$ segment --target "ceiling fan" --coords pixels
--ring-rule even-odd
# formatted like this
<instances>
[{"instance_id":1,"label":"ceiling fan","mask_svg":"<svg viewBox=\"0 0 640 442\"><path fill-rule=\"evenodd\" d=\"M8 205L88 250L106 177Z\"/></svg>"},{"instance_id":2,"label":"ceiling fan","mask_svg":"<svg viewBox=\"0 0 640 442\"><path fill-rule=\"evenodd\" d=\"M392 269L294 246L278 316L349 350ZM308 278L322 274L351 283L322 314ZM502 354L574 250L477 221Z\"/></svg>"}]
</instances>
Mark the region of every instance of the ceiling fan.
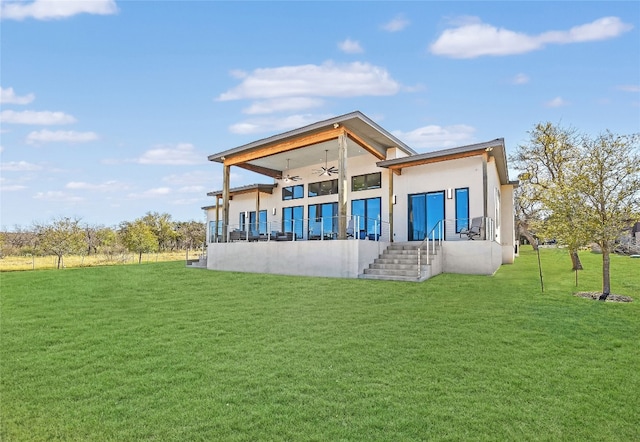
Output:
<instances>
[{"instance_id":1,"label":"ceiling fan","mask_svg":"<svg viewBox=\"0 0 640 442\"><path fill-rule=\"evenodd\" d=\"M316 169L312 172L319 174L319 176L331 176L332 174L336 174L338 173L338 169L334 166L328 167L328 163L327 159L328 155L328 150L325 150L325 166L320 168L321 169Z\"/></svg>"},{"instance_id":2,"label":"ceiling fan","mask_svg":"<svg viewBox=\"0 0 640 442\"><path fill-rule=\"evenodd\" d=\"M278 179L282 179L285 183L301 180L301 177L296 175L297 176L292 176L289 174L285 175L287 176L282 176ZM289 159L287 159L287 166L286 170L289 170Z\"/></svg>"}]
</instances>

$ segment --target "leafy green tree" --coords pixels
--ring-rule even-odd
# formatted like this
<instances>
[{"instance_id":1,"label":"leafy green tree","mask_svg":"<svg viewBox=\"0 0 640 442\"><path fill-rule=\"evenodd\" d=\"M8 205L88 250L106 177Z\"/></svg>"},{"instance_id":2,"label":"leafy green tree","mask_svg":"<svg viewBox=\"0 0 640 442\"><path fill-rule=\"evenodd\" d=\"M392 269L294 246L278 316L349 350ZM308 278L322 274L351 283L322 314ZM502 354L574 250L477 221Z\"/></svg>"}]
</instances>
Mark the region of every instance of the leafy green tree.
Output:
<instances>
[{"instance_id":1,"label":"leafy green tree","mask_svg":"<svg viewBox=\"0 0 640 442\"><path fill-rule=\"evenodd\" d=\"M57 258L57 268L59 269L62 264L64 255L83 252L85 246L85 234L80 224L80 219L66 217L62 217L53 220L51 224L36 224L34 227L38 241L39 246L44 252L54 254Z\"/></svg>"},{"instance_id":2,"label":"leafy green tree","mask_svg":"<svg viewBox=\"0 0 640 442\"><path fill-rule=\"evenodd\" d=\"M141 264L142 254L152 252L158 250L158 240L150 226L141 219L138 219L132 222L126 222L122 224L120 233L124 244L130 252L138 253L139 258L139 262Z\"/></svg>"},{"instance_id":3,"label":"leafy green tree","mask_svg":"<svg viewBox=\"0 0 640 442\"><path fill-rule=\"evenodd\" d=\"M548 122L537 124L529 134L529 143L519 146L510 159L515 167L521 171L520 176L522 189L517 193L516 207L528 208L530 217L525 219L526 227L535 229L537 237L553 238L568 247L574 270L583 269L577 252L580 247L586 244L586 239L583 231L575 228L577 219L581 216L580 207L573 186L576 176L574 167L581 155L579 136L574 128L564 128Z\"/></svg>"},{"instance_id":4,"label":"leafy green tree","mask_svg":"<svg viewBox=\"0 0 640 442\"><path fill-rule=\"evenodd\" d=\"M141 220L150 227L157 239L158 245L158 250L165 251L174 243L177 235L175 230L175 226L171 218L171 215L167 213L147 212Z\"/></svg>"},{"instance_id":5,"label":"leafy green tree","mask_svg":"<svg viewBox=\"0 0 640 442\"><path fill-rule=\"evenodd\" d=\"M610 293L610 254L621 234L633 221L640 208L640 134L618 135L608 131L593 139L585 137L582 146L582 155L576 166L575 192L581 197L581 221L590 239L600 246L602 254L602 273L603 283L601 300L605 300Z\"/></svg>"}]
</instances>

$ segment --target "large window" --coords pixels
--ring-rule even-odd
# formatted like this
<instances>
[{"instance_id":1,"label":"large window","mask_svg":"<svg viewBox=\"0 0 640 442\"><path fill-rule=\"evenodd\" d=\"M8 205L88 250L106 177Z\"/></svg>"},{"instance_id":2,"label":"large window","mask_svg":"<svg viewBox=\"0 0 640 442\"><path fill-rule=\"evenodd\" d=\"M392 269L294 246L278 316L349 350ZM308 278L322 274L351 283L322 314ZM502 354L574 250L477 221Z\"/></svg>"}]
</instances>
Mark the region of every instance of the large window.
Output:
<instances>
[{"instance_id":1,"label":"large window","mask_svg":"<svg viewBox=\"0 0 640 442\"><path fill-rule=\"evenodd\" d=\"M294 232L296 236L296 239L301 239L303 235L304 213L303 206L294 206L292 207L286 207L282 209L282 231L286 233L289 232Z\"/></svg>"},{"instance_id":2,"label":"large window","mask_svg":"<svg viewBox=\"0 0 640 442\"><path fill-rule=\"evenodd\" d=\"M377 189L381 188L381 172L376 173L354 176L352 178L352 191L358 191L372 189Z\"/></svg>"},{"instance_id":3,"label":"large window","mask_svg":"<svg viewBox=\"0 0 640 442\"><path fill-rule=\"evenodd\" d=\"M338 194L338 181L336 178L335 180L331 180L312 183L308 183L308 196L312 197L324 195Z\"/></svg>"},{"instance_id":4,"label":"large window","mask_svg":"<svg viewBox=\"0 0 640 442\"><path fill-rule=\"evenodd\" d=\"M244 231L247 230L253 231L257 231L261 234L267 234L267 211L262 209L259 213L259 218L260 219L256 220L256 211L246 212L241 212L240 215L239 229ZM247 213L248 215L248 221L247 218Z\"/></svg>"},{"instance_id":5,"label":"large window","mask_svg":"<svg viewBox=\"0 0 640 442\"><path fill-rule=\"evenodd\" d=\"M362 239L364 235L374 235L373 238L377 238L381 231L380 221L381 217L381 198L371 198L367 199L353 200L351 206L351 213L354 220L354 237Z\"/></svg>"},{"instance_id":6,"label":"large window","mask_svg":"<svg viewBox=\"0 0 640 442\"><path fill-rule=\"evenodd\" d=\"M304 185L300 185L288 186L282 188L282 200L289 200L296 199L304 197Z\"/></svg>"},{"instance_id":7,"label":"large window","mask_svg":"<svg viewBox=\"0 0 640 442\"><path fill-rule=\"evenodd\" d=\"M214 242L216 241L216 221L210 221L209 224L209 242L213 243ZM217 236L218 238L222 237L222 229L223 225L222 220L218 221Z\"/></svg>"},{"instance_id":8,"label":"large window","mask_svg":"<svg viewBox=\"0 0 640 442\"><path fill-rule=\"evenodd\" d=\"M463 229L468 228L469 224L469 188L456 188L455 191L455 215L456 233L458 233Z\"/></svg>"},{"instance_id":9,"label":"large window","mask_svg":"<svg viewBox=\"0 0 640 442\"><path fill-rule=\"evenodd\" d=\"M321 239L324 235L324 239L332 239L337 236L338 228L338 202L332 203L308 205L309 231L309 239Z\"/></svg>"}]
</instances>

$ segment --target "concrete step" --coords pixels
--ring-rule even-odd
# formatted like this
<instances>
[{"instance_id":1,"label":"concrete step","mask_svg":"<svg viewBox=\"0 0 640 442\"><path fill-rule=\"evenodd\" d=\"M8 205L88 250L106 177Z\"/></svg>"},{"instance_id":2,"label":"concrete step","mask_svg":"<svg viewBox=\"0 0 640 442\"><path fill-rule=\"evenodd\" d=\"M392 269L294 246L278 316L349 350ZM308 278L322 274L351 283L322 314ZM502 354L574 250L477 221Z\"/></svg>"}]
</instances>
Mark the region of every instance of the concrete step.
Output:
<instances>
[{"instance_id":1,"label":"concrete step","mask_svg":"<svg viewBox=\"0 0 640 442\"><path fill-rule=\"evenodd\" d=\"M379 275L369 274L362 274L358 276L360 279L379 280L396 281L417 282L421 282L427 279L427 277L423 277L419 278L406 276Z\"/></svg>"},{"instance_id":2,"label":"concrete step","mask_svg":"<svg viewBox=\"0 0 640 442\"><path fill-rule=\"evenodd\" d=\"M369 265L369 269L380 269L401 270L415 270L417 273L417 263L413 262L414 263L383 263L375 262ZM421 267L425 268L427 265L422 265Z\"/></svg>"},{"instance_id":3,"label":"concrete step","mask_svg":"<svg viewBox=\"0 0 640 442\"><path fill-rule=\"evenodd\" d=\"M413 276L417 278L417 268L409 269L383 269L369 268L364 270L364 274L382 275L401 276Z\"/></svg>"}]
</instances>

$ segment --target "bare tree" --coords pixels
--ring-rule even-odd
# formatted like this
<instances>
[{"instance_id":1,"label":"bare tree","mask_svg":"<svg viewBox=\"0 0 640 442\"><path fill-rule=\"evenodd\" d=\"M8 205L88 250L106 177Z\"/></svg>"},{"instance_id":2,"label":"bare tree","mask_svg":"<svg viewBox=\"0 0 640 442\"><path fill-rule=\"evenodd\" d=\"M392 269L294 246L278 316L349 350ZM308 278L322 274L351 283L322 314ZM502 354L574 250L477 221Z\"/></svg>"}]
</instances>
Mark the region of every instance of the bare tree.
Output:
<instances>
[{"instance_id":1,"label":"bare tree","mask_svg":"<svg viewBox=\"0 0 640 442\"><path fill-rule=\"evenodd\" d=\"M38 238L39 246L43 251L57 255L57 269L61 267L64 255L81 252L85 246L85 237L84 232L80 225L80 219L76 218L63 217L52 220L51 224L35 224L34 229Z\"/></svg>"}]
</instances>

